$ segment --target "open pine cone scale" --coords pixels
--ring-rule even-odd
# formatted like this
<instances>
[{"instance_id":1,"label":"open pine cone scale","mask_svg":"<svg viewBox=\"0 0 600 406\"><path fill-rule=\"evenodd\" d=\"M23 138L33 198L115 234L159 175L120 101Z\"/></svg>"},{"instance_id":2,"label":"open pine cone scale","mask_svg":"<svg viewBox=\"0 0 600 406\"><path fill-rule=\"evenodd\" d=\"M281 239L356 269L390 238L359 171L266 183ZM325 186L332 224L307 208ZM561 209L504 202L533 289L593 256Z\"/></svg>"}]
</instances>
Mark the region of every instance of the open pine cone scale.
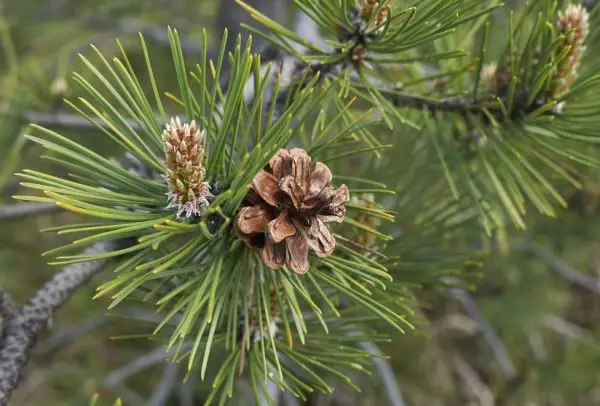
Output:
<instances>
[{"instance_id":1,"label":"open pine cone scale","mask_svg":"<svg viewBox=\"0 0 600 406\"><path fill-rule=\"evenodd\" d=\"M331 233L328 222L342 222L346 212L345 204L349 199L349 192L345 184L336 189L331 186L332 174L328 167L320 161L313 166L310 158L303 149L296 148L289 151L281 149L270 162L268 167L260 171L252 181L251 188L237 216L236 225L238 232L247 244L262 249L262 258L266 265L274 269L281 268L284 264L295 273L306 273L309 268L308 252L312 249L320 258L330 255L335 247L335 239Z\"/></svg>"}]
</instances>

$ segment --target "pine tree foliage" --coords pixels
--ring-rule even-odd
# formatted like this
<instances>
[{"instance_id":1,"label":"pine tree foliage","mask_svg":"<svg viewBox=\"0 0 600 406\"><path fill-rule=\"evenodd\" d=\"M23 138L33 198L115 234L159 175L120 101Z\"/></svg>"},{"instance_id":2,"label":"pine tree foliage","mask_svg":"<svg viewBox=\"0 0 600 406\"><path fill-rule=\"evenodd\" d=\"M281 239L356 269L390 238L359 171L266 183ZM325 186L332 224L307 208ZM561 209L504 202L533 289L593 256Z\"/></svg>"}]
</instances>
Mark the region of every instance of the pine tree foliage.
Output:
<instances>
[{"instance_id":1,"label":"pine tree foliage","mask_svg":"<svg viewBox=\"0 0 600 406\"><path fill-rule=\"evenodd\" d=\"M232 225L235 212L247 193L247 186L260 168L264 168L275 153L290 142L294 126L302 126L316 76L289 94L292 100L284 110L275 114L274 104L264 112L260 89L264 88L269 74L260 75L260 58L251 55L248 45L243 48L240 42L232 56L233 71L226 92L215 79L219 74L224 56L224 47L216 64L203 60L188 79L176 31L170 31L175 71L179 79L179 95L167 94L188 117L197 117L195 125L203 129L206 145L206 178L210 185L211 202L201 215L173 210L167 202L166 169L161 162L164 146L162 125L168 121L156 82L152 81L155 106L144 95L126 56L114 60L115 69L98 53L99 65L109 73L104 74L85 57L84 62L102 86L97 87L78 73L74 78L89 92L89 98L79 98L80 106L72 104L74 109L102 128L102 132L123 148L132 167L127 168L51 130L35 126L36 133L26 137L54 153L47 158L69 170L71 180L25 169L20 175L25 186L44 191L47 197L20 196L21 199L55 203L68 210L105 220L99 223L68 225L51 230L62 234L83 233L87 235L46 254L53 255L109 239L133 241L121 249L97 255L59 255L54 263L58 265L131 254L115 269L116 277L99 288L98 296L111 295L114 307L133 292L148 291L143 300L155 302L166 317L154 332L159 333L175 316L179 318L168 342L169 347L193 340L194 344L187 354L189 368L199 363L204 377L212 347L218 346L234 352L229 361L239 363L240 348L247 347L250 376L256 378L274 374L281 386L293 385L284 381L294 379L290 369L283 368L279 360L281 343L275 340L275 329L281 328L287 347L306 342L306 335L316 327L302 312L312 311L320 329L330 333L332 342L344 331L330 331L336 324L325 315L326 308L338 316L345 298L400 330L409 326L399 299L385 293L385 281L391 279L386 268L348 242L338 241L338 254L323 258L312 258L308 278L266 268L253 250L245 248ZM302 359L307 355L289 348L282 353L307 370L307 377L289 388L298 395L309 388L330 389L318 376ZM332 143L361 124L356 120L338 134L327 134L332 126L316 125L305 135L307 146L317 146L325 136ZM369 217L390 221L394 218L382 209L364 208L359 205L350 208ZM356 365L356 356L366 358L363 351L356 349L352 352L342 352L333 364ZM356 222L348 221L349 225L386 242L389 236ZM253 79L257 95L249 106L244 103L244 84ZM333 119L334 123L347 117L343 106ZM317 97L331 97L331 90L323 89ZM324 343L313 350L327 354L327 347ZM148 72L152 71L149 55L145 54ZM327 371L331 368L320 361L316 366ZM233 377L238 369L230 368L228 376ZM231 382L224 393L231 395ZM350 341L355 347L359 338Z\"/></svg>"},{"instance_id":2,"label":"pine tree foliage","mask_svg":"<svg viewBox=\"0 0 600 406\"><path fill-rule=\"evenodd\" d=\"M561 191L568 185L581 188L581 173L597 167L598 69L592 55L596 16L566 1L532 1L516 12L494 1L459 0L406 2L390 0L293 0L297 7L316 23L325 42L314 44L238 0L261 28L246 27L287 54L269 65L238 37L234 50L226 50L227 30L215 61L208 58L207 33L203 33L200 62L190 65L176 30L167 29L176 89L164 89L144 36L140 35L141 62L130 58L122 42L117 42L118 56L112 58L96 47L81 57L81 68L72 78L84 94L67 104L99 134L120 150L120 156L107 156L93 148L94 141L33 124L24 138L46 151L43 156L56 168L52 171L21 170L17 175L33 193L15 198L55 204L90 221L45 229L71 238L71 242L45 253L55 266L114 257L114 276L99 287L97 297L109 297L111 309L125 302L143 302L153 306L163 319L148 335L174 351L173 359L212 383L207 404L223 404L233 396L236 379L242 374L250 380L257 401L267 396L267 381L304 400L310 392L331 393L337 380L359 390L352 378L355 371L369 373L373 356L359 344L364 341L386 342L421 320L413 312L416 291L422 287L469 286L491 235L499 237L512 225L526 228L529 205L552 218L567 202ZM260 222L261 251L248 244L238 222L245 208L271 203L268 229ZM346 186L350 197L339 204L339 224L297 214L310 213L309 197L326 196L325 208ZM293 223L275 243L285 242L285 265L276 268L265 258L279 221ZM107 240L118 241L117 250L91 255L79 254L83 247ZM302 149L304 158L290 158L290 168L276 169L276 157ZM321 170L327 183L315 177L315 195L298 180ZM307 269L290 265L289 258L299 255L308 262ZM17 132L9 114L0 124ZM220 79L226 62L232 67L224 82ZM509 34L502 44L494 33L506 30ZM508 27L500 27L505 15Z\"/></svg>"}]
</instances>

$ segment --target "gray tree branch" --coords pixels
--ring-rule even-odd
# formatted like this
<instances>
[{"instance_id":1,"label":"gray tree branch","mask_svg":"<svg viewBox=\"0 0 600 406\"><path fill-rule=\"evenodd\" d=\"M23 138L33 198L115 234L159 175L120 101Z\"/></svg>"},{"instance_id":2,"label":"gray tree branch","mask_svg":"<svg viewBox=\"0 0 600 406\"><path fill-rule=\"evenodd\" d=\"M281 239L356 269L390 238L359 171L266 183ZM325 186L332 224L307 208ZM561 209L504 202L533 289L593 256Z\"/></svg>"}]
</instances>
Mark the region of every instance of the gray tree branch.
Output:
<instances>
[{"instance_id":1,"label":"gray tree branch","mask_svg":"<svg viewBox=\"0 0 600 406\"><path fill-rule=\"evenodd\" d=\"M510 244L511 248L533 255L550 269L561 275L572 283L578 286L597 294L600 294L600 280L596 278L587 275L580 271L549 251L531 241L520 239L511 240Z\"/></svg>"},{"instance_id":2,"label":"gray tree branch","mask_svg":"<svg viewBox=\"0 0 600 406\"><path fill-rule=\"evenodd\" d=\"M197 372L197 368L196 370L191 371L192 377L183 383L183 375L180 379L178 387L176 388L178 401L179 401L179 406L194 406L195 404L193 389L193 382L197 382L200 378L196 376Z\"/></svg>"},{"instance_id":3,"label":"gray tree branch","mask_svg":"<svg viewBox=\"0 0 600 406\"><path fill-rule=\"evenodd\" d=\"M0 287L0 314L4 320L10 319L12 317L16 314L18 310L16 305L11 295L5 291Z\"/></svg>"},{"instance_id":4,"label":"gray tree branch","mask_svg":"<svg viewBox=\"0 0 600 406\"><path fill-rule=\"evenodd\" d=\"M464 310L481 328L486 341L492 350L497 363L502 373L507 379L511 379L515 378L517 374L516 369L510 357L506 348L487 319L468 292L462 289L454 288L449 289L450 294L460 302Z\"/></svg>"},{"instance_id":5,"label":"gray tree branch","mask_svg":"<svg viewBox=\"0 0 600 406\"><path fill-rule=\"evenodd\" d=\"M281 392L277 384L269 380L266 384L265 390L266 394L265 396L262 392L260 395L258 406L267 406L273 404L277 405L279 404Z\"/></svg>"},{"instance_id":6,"label":"gray tree branch","mask_svg":"<svg viewBox=\"0 0 600 406\"><path fill-rule=\"evenodd\" d=\"M381 377L384 385L390 406L406 406L397 382L396 376L389 362L385 359L377 357L373 357L373 361L377 370ZM379 347L374 343L369 341L360 343L361 347L366 351L372 354L380 356L383 354Z\"/></svg>"},{"instance_id":7,"label":"gray tree branch","mask_svg":"<svg viewBox=\"0 0 600 406\"><path fill-rule=\"evenodd\" d=\"M150 406L163 406L167 405L168 399L171 394L179 383L179 365L169 361L165 366L160 382L156 386L147 405Z\"/></svg>"},{"instance_id":8,"label":"gray tree branch","mask_svg":"<svg viewBox=\"0 0 600 406\"><path fill-rule=\"evenodd\" d=\"M44 126L72 128L95 128L98 126L105 127L105 124L99 120L92 122L82 116L68 113L45 113L33 111L25 111L23 114L23 121L35 123ZM131 119L126 123L134 129L139 129L139 125Z\"/></svg>"},{"instance_id":9,"label":"gray tree branch","mask_svg":"<svg viewBox=\"0 0 600 406\"><path fill-rule=\"evenodd\" d=\"M146 369L163 362L171 355L175 353L175 349L172 349L166 352L165 348L160 347L136 358L119 368L115 370L105 377L103 386L110 389L115 388L121 383L130 377ZM192 347L192 343L184 343L181 347L180 351L186 351Z\"/></svg>"},{"instance_id":10,"label":"gray tree branch","mask_svg":"<svg viewBox=\"0 0 600 406\"><path fill-rule=\"evenodd\" d=\"M75 325L64 327L46 339L38 343L33 351L35 355L47 354L76 341L79 337L108 323L109 319L103 311L102 314L97 315L93 315L79 323Z\"/></svg>"},{"instance_id":11,"label":"gray tree branch","mask_svg":"<svg viewBox=\"0 0 600 406\"><path fill-rule=\"evenodd\" d=\"M9 316L4 319L0 351L0 406L5 406L8 402L13 391L18 384L29 357L30 353L36 342L38 335L54 314L68 299L72 293L86 283L89 279L102 270L106 261L98 260L84 263L72 264L66 266L52 277L26 304L19 308L11 304L5 292L0 296L3 312ZM108 251L112 249L114 242L101 242L86 248L83 252L88 255Z\"/></svg>"},{"instance_id":12,"label":"gray tree branch","mask_svg":"<svg viewBox=\"0 0 600 406\"><path fill-rule=\"evenodd\" d=\"M50 203L26 202L24 203L17 203L0 206L0 221L11 220L16 220L33 215L38 215L60 211L64 210L55 204Z\"/></svg>"}]
</instances>

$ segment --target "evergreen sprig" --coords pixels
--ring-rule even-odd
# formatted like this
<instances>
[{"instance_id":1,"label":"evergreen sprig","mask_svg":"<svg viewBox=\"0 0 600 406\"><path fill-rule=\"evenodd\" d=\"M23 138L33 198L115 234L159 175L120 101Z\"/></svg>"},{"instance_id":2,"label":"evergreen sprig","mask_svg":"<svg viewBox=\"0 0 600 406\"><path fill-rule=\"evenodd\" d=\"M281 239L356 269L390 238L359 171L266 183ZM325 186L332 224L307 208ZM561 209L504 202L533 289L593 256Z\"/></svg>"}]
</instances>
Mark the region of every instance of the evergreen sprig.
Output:
<instances>
[{"instance_id":1,"label":"evergreen sprig","mask_svg":"<svg viewBox=\"0 0 600 406\"><path fill-rule=\"evenodd\" d=\"M191 72L187 71L176 30L169 30L174 66L179 85L178 94L166 93L174 107L163 103L143 37L140 42L151 84L148 97L122 47L120 57L110 62L93 47L97 61L81 57L92 77L76 73L73 78L89 95L68 104L123 150L124 158L110 159L52 130L37 125L28 139L43 146L50 153L44 157L69 172L63 177L26 169L20 173L24 186L44 192L45 196L16 196L23 200L51 202L83 216L98 218L99 222L67 225L46 229L62 235L83 235L71 243L45 253L49 256L58 255L53 265L120 257L114 277L99 287L97 296L111 296L111 308L128 299L154 303L164 318L152 334L163 334L169 325L167 347L174 348L177 360L186 357L189 369L198 366L204 379L212 353L221 350L229 355L215 381L215 396L224 401L231 392L231 380L240 364L246 367L251 379L263 382L268 378L297 394L317 389L332 391L320 374L326 371L351 384L343 368L360 368L369 356L357 347L360 335L349 341L355 347L339 347L345 333L333 333L347 325L342 313L344 308L360 309L358 320L381 320L400 332L411 327L402 298L385 290L392 279L386 267L379 262L386 256L353 241L352 235L369 234L385 243L392 238L347 216L338 238L335 253L325 258L311 257L309 273L302 277L285 268L277 271L265 266L256 250L246 247L233 227L234 216L257 172L295 136L313 156L327 162L380 149L369 147L332 155L336 145L350 141L362 143L364 139L357 133L363 126L336 97L330 82L316 91L317 76L307 78L292 90L282 111L276 104L264 104L271 67L262 70L260 59L238 40L235 51L228 56L233 67L225 90L218 81L225 56L224 45L215 64L204 57ZM182 215L168 206L167 181L174 169L165 164L164 155L181 143L201 139L190 135L197 128L203 131L205 155L202 161L211 195L207 206L196 215ZM117 250L90 255L66 253L106 239L121 241ZM393 215L382 209L349 205L349 211L393 222ZM173 120L163 135L168 108L183 111L186 120L196 120L188 128ZM323 98L334 100L334 109L325 109L315 116L309 107ZM294 374L283 358L292 360L307 373L303 379ZM175 126L184 141L165 140ZM311 128L303 124L308 116L317 118ZM247 99L248 86L253 86L254 98ZM176 155L173 165L184 165ZM189 340L194 344L184 351ZM325 333L319 340L318 329ZM327 124L322 118L333 117Z\"/></svg>"},{"instance_id":2,"label":"evergreen sprig","mask_svg":"<svg viewBox=\"0 0 600 406\"><path fill-rule=\"evenodd\" d=\"M454 33L458 27L484 16L494 10L498 5L480 8L480 2L474 1L435 1L421 1L410 7L400 2L384 0L322 2L310 0L294 0L295 4L317 24L328 47L324 49L303 39L287 28L271 20L241 0L236 0L260 24L269 30L268 34L244 24L248 30L262 36L279 48L288 52L299 61L299 71L320 72L340 79L343 94L348 95L351 90L364 99L371 100L390 128L397 122L415 127L418 126L399 112L382 93L379 79L381 71L392 65L432 62L466 56L465 50L457 49L446 52L423 52L423 46Z\"/></svg>"}]
</instances>

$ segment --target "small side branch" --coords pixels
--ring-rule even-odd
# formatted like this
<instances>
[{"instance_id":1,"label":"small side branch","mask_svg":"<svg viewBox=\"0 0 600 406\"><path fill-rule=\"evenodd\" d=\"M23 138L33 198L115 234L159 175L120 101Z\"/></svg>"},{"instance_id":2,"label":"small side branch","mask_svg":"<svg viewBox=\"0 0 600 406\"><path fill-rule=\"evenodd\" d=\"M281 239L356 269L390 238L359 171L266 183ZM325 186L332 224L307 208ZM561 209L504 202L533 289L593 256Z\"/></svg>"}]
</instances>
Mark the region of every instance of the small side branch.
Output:
<instances>
[{"instance_id":1,"label":"small side branch","mask_svg":"<svg viewBox=\"0 0 600 406\"><path fill-rule=\"evenodd\" d=\"M85 263L67 265L50 279L25 305L18 309L9 297L4 292L0 297L0 306L2 306L4 321L0 350L0 406L5 406L8 402L13 391L18 384L31 352L41 331L47 324L55 312L67 301L71 294L83 285L92 277L103 269L105 263L104 259ZM109 251L113 246L113 242L102 242L91 246L84 250L85 255Z\"/></svg>"}]
</instances>

